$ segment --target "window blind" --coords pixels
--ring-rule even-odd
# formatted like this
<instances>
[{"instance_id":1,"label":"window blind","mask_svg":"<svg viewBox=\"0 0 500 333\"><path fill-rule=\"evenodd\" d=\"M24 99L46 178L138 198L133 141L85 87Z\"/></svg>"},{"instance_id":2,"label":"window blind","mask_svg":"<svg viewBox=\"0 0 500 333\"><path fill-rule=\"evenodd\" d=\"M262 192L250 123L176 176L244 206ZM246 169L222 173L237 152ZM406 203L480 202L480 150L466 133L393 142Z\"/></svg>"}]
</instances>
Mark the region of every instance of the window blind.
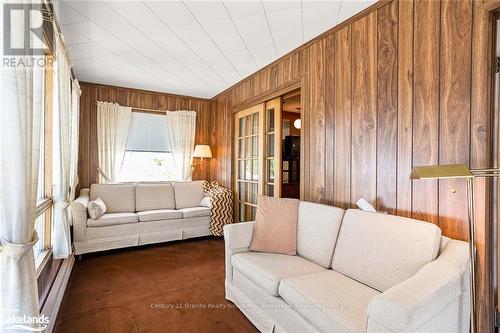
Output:
<instances>
[{"instance_id":1,"label":"window blind","mask_svg":"<svg viewBox=\"0 0 500 333\"><path fill-rule=\"evenodd\" d=\"M171 152L171 150L166 129L166 122L165 115L159 114L158 115L154 114L137 112L133 112L132 115L127 144L127 151L158 152Z\"/></svg>"}]
</instances>

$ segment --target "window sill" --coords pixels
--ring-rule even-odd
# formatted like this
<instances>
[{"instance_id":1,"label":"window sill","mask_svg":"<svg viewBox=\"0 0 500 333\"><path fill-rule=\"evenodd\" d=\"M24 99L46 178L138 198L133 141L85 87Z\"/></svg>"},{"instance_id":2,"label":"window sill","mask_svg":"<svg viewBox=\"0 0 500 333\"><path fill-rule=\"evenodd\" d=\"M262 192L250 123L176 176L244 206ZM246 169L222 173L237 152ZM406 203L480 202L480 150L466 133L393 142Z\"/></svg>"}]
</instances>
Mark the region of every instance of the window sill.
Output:
<instances>
[{"instance_id":1,"label":"window sill","mask_svg":"<svg viewBox=\"0 0 500 333\"><path fill-rule=\"evenodd\" d=\"M49 208L52 206L52 202L53 203L51 198L45 198L38 202L37 201L36 212L36 217L38 217L43 213Z\"/></svg>"},{"instance_id":2,"label":"window sill","mask_svg":"<svg viewBox=\"0 0 500 333\"><path fill-rule=\"evenodd\" d=\"M35 258L36 275L37 279L41 273L46 265L49 261L51 257L52 253L52 249L46 249L38 254Z\"/></svg>"}]
</instances>

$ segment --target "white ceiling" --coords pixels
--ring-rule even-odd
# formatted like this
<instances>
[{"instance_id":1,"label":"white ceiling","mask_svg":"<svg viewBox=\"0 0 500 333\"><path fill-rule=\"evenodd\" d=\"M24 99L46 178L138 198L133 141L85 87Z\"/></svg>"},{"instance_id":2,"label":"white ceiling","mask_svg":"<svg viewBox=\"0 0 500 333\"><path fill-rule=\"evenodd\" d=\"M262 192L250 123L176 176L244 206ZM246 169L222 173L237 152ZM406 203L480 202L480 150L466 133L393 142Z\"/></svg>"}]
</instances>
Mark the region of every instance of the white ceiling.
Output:
<instances>
[{"instance_id":1,"label":"white ceiling","mask_svg":"<svg viewBox=\"0 0 500 333\"><path fill-rule=\"evenodd\" d=\"M362 0L310 1L91 1L62 0L54 3L65 41L69 46L70 55L77 78L82 81L201 97L210 98L304 43L361 11L376 1Z\"/></svg>"}]
</instances>

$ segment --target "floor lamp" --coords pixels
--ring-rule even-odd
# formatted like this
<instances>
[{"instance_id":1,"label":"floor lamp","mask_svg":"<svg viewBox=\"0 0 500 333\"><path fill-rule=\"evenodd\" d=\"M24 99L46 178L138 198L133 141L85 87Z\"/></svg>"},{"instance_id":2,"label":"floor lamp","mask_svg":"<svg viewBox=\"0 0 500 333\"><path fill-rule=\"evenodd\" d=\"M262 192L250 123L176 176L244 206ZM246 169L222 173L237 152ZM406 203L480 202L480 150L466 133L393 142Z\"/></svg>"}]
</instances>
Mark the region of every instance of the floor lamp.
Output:
<instances>
[{"instance_id":1,"label":"floor lamp","mask_svg":"<svg viewBox=\"0 0 500 333\"><path fill-rule=\"evenodd\" d=\"M475 311L475 273L475 257L474 234L473 192L473 179L477 177L500 177L500 169L496 168L492 169L469 169L468 165L459 164L457 165L448 165L422 166L413 168L409 179L460 179L462 178L467 180L468 219L469 233L470 276L470 297L470 318L471 332L474 333L476 330Z\"/></svg>"}]
</instances>

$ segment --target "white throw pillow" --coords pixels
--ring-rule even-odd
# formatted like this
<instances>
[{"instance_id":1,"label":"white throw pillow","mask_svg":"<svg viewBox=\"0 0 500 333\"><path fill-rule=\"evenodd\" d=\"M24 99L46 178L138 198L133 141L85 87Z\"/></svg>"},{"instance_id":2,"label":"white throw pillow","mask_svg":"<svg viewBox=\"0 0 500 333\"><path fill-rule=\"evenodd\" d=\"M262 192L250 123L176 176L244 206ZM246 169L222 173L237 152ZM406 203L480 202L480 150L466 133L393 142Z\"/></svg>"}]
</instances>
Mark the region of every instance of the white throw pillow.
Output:
<instances>
[{"instance_id":1,"label":"white throw pillow","mask_svg":"<svg viewBox=\"0 0 500 333\"><path fill-rule=\"evenodd\" d=\"M200 203L200 206L206 207L211 209L212 208L212 204L211 199L209 196L207 196L203 198Z\"/></svg>"},{"instance_id":2,"label":"white throw pillow","mask_svg":"<svg viewBox=\"0 0 500 333\"><path fill-rule=\"evenodd\" d=\"M103 200L99 197L94 200L95 201L90 201L88 204L87 208L89 215L92 219L98 219L103 215L104 215L107 209L105 204Z\"/></svg>"}]
</instances>

